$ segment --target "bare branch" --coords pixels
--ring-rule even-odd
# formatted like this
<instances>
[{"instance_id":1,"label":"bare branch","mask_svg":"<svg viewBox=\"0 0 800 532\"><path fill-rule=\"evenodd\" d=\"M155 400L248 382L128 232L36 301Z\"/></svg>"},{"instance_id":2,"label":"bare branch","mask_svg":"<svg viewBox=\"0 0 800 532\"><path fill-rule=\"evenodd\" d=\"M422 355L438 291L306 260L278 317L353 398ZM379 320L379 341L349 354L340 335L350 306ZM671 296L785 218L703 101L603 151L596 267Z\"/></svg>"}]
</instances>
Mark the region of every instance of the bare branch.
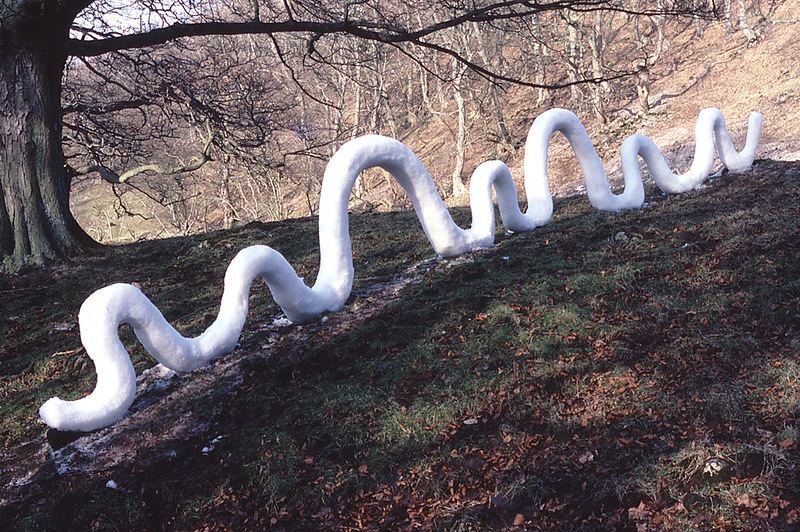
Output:
<instances>
[{"instance_id":1,"label":"bare branch","mask_svg":"<svg viewBox=\"0 0 800 532\"><path fill-rule=\"evenodd\" d=\"M207 120L206 125L207 134L200 154L192 158L188 163L175 166L166 166L158 164L151 164L141 165L127 170L120 174L102 164L89 165L77 168L69 168L70 173L75 176L95 172L99 173L104 180L113 184L122 184L134 177L145 173L160 175L174 175L196 171L208 162L212 160L211 153L211 146L215 137Z\"/></svg>"},{"instance_id":2,"label":"bare branch","mask_svg":"<svg viewBox=\"0 0 800 532\"><path fill-rule=\"evenodd\" d=\"M93 115L106 114L124 110L137 109L152 103L143 99L135 99L115 102L98 107L91 106L81 103L63 106L63 114L65 115L78 112Z\"/></svg>"},{"instance_id":3,"label":"bare branch","mask_svg":"<svg viewBox=\"0 0 800 532\"><path fill-rule=\"evenodd\" d=\"M185 37L217 35L299 33L309 33L317 36L335 33L349 34L364 39L386 43L415 42L431 34L466 23L518 18L546 11L570 9L585 12L599 10L644 14L662 14L666 10L649 10L637 11L616 5L608 0L559 1L542 3L525 0L507 0L468 10L459 15L413 30L406 29L395 23L350 19L348 15L342 20L325 22L315 21L302 21L294 19L289 10L288 20L273 22L250 21L246 22L218 22L178 23L141 33L90 40L69 39L67 54L86 57L100 55L113 51L154 46Z\"/></svg>"}]
</instances>

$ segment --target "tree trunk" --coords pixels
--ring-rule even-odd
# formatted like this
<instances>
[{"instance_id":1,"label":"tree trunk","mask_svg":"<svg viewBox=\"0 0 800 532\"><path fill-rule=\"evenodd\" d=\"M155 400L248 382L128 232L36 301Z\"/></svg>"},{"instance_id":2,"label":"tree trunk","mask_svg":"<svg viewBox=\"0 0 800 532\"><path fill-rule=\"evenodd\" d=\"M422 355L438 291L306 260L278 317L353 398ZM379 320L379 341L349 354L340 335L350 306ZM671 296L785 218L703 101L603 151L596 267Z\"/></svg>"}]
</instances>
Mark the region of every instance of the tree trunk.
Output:
<instances>
[{"instance_id":1,"label":"tree trunk","mask_svg":"<svg viewBox=\"0 0 800 532\"><path fill-rule=\"evenodd\" d=\"M637 74L637 91L638 101L641 113L644 115L648 114L650 109L649 104L650 78L646 65L642 65L642 67Z\"/></svg>"},{"instance_id":2,"label":"tree trunk","mask_svg":"<svg viewBox=\"0 0 800 532\"><path fill-rule=\"evenodd\" d=\"M657 33L657 39L654 51L647 61L649 66L653 66L657 64L661 55L665 49L667 44L666 39L666 16L662 14L653 18ZM667 8L666 0L658 0L657 4L659 9L663 11Z\"/></svg>"},{"instance_id":3,"label":"tree trunk","mask_svg":"<svg viewBox=\"0 0 800 532\"><path fill-rule=\"evenodd\" d=\"M592 74L595 79L603 79L605 72L605 68L603 56L606 47L603 14L601 11L596 11L591 34L588 39L592 57ZM605 95L612 90L608 81L594 83L591 88L593 101L592 103L595 114L601 121L604 125L608 122L608 118L605 107Z\"/></svg>"},{"instance_id":4,"label":"tree trunk","mask_svg":"<svg viewBox=\"0 0 800 532\"><path fill-rule=\"evenodd\" d=\"M695 38L702 38L704 33L705 25L705 20L701 17L697 17L694 19L695 27ZM688 5L697 9L702 9L704 6L704 0L694 0Z\"/></svg>"},{"instance_id":5,"label":"tree trunk","mask_svg":"<svg viewBox=\"0 0 800 532\"><path fill-rule=\"evenodd\" d=\"M458 127L456 135L456 154L455 165L452 176L452 195L457 198L463 197L467 195L468 191L463 179L462 174L465 160L466 138L466 109L465 102L462 91L462 86L465 70L462 66L454 61L454 70L458 69L453 85L454 95L457 103L458 119Z\"/></svg>"},{"instance_id":6,"label":"tree trunk","mask_svg":"<svg viewBox=\"0 0 800 532\"><path fill-rule=\"evenodd\" d=\"M571 101L573 105L578 106L582 100L582 93L580 88L577 83L580 79L581 50L580 45L579 33L580 15L576 13L567 13L567 57L569 72L569 81L573 83L570 87Z\"/></svg>"},{"instance_id":7,"label":"tree trunk","mask_svg":"<svg viewBox=\"0 0 800 532\"><path fill-rule=\"evenodd\" d=\"M75 248L88 245L93 241L79 226L69 210L69 181L64 168L64 158L61 143L61 83L66 57L64 53L69 21L61 28L56 16L44 9L35 15L4 15L0 35L0 75L4 82L0 87L0 246L5 270L14 271L27 264L41 264L65 256Z\"/></svg>"},{"instance_id":8,"label":"tree trunk","mask_svg":"<svg viewBox=\"0 0 800 532\"><path fill-rule=\"evenodd\" d=\"M516 147L513 138L508 130L503 111L497 83L489 82L489 88L492 106L498 128L498 137L501 144L509 148L513 151ZM473 27L478 38L478 52L487 69L492 67L492 59L487 49L487 45L480 27L477 23L473 23ZM497 62L496 72L504 75L504 66L503 45L499 37L492 39L495 48L491 51L497 58Z\"/></svg>"},{"instance_id":9,"label":"tree trunk","mask_svg":"<svg viewBox=\"0 0 800 532\"><path fill-rule=\"evenodd\" d=\"M723 0L723 19L726 29L728 33L732 33L736 30L733 24L732 13L732 5L731 7L732 0Z\"/></svg>"},{"instance_id":10,"label":"tree trunk","mask_svg":"<svg viewBox=\"0 0 800 532\"><path fill-rule=\"evenodd\" d=\"M743 0L738 0L739 14L739 27L743 32L749 42L754 42L758 40L758 36L754 30L750 26L748 20L748 14L747 12L748 8L747 3Z\"/></svg>"},{"instance_id":11,"label":"tree trunk","mask_svg":"<svg viewBox=\"0 0 800 532\"><path fill-rule=\"evenodd\" d=\"M416 126L418 121L416 112L416 105L414 101L414 82L413 77L410 72L406 73L407 78L405 103L406 117L406 122L404 125L409 128Z\"/></svg>"},{"instance_id":12,"label":"tree trunk","mask_svg":"<svg viewBox=\"0 0 800 532\"><path fill-rule=\"evenodd\" d=\"M532 29L534 38L533 51L535 66L535 82L543 86L547 76L545 58L548 52L546 47L542 46L542 30L539 15L533 13L533 22ZM535 107L539 107L544 104L548 97L547 88L539 87L537 91L537 98Z\"/></svg>"},{"instance_id":13,"label":"tree trunk","mask_svg":"<svg viewBox=\"0 0 800 532\"><path fill-rule=\"evenodd\" d=\"M361 125L362 101L362 71L361 56L357 57L357 62L355 72L355 95L354 116L352 132L351 138L355 138L360 135Z\"/></svg>"},{"instance_id":14,"label":"tree trunk","mask_svg":"<svg viewBox=\"0 0 800 532\"><path fill-rule=\"evenodd\" d=\"M222 178L219 185L219 198L221 202L223 211L223 229L227 230L232 228L238 216L232 200L231 191L231 183L230 160L230 156L225 156L222 166Z\"/></svg>"}]
</instances>

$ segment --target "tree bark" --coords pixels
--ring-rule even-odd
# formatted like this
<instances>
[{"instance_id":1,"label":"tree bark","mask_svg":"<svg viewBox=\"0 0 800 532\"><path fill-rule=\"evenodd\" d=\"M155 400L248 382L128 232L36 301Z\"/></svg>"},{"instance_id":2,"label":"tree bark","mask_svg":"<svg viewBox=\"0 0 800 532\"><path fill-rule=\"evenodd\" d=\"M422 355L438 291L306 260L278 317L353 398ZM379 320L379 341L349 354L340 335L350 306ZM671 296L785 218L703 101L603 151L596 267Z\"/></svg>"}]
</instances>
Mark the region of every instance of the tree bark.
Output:
<instances>
[{"instance_id":1,"label":"tree bark","mask_svg":"<svg viewBox=\"0 0 800 532\"><path fill-rule=\"evenodd\" d=\"M747 3L743 0L738 0L739 14L739 27L747 38L748 42L754 42L758 40L758 36L754 30L750 26L748 20L748 14L747 12L748 8Z\"/></svg>"},{"instance_id":2,"label":"tree bark","mask_svg":"<svg viewBox=\"0 0 800 532\"><path fill-rule=\"evenodd\" d=\"M64 158L61 143L61 83L66 57L65 52L69 23L58 19L58 10L43 8L37 11L8 8L14 12L4 12L0 34L0 77L5 81L0 87L0 247L4 269L14 271L27 264L42 264L67 255L72 249L89 245L92 241L76 222L69 209L69 180L64 167Z\"/></svg>"},{"instance_id":3,"label":"tree bark","mask_svg":"<svg viewBox=\"0 0 800 532\"><path fill-rule=\"evenodd\" d=\"M534 38L533 46L533 50L535 74L535 83L543 85L547 75L547 67L545 58L548 54L548 50L542 44L542 31L540 17L534 13L533 18L532 30ZM549 95L546 89L542 85L537 90L537 98L535 107L539 107L543 105L547 99Z\"/></svg>"},{"instance_id":4,"label":"tree bark","mask_svg":"<svg viewBox=\"0 0 800 532\"><path fill-rule=\"evenodd\" d=\"M502 144L508 147L513 151L516 147L513 138L508 130L501 104L498 86L496 83L490 83L489 88L492 106L493 111L498 128L498 137ZM482 60L487 67L492 67L492 60L487 49L487 45L480 27L477 23L473 23L473 27L478 40L478 51ZM503 45L499 38L494 39L494 47L493 54L496 55L498 63L497 68L497 72L503 72L504 67Z\"/></svg>"},{"instance_id":5,"label":"tree bark","mask_svg":"<svg viewBox=\"0 0 800 532\"><path fill-rule=\"evenodd\" d=\"M726 29L728 33L732 33L736 30L733 24L732 13L732 5L731 7L732 0L723 0L723 19Z\"/></svg>"},{"instance_id":6,"label":"tree bark","mask_svg":"<svg viewBox=\"0 0 800 532\"><path fill-rule=\"evenodd\" d=\"M466 109L465 100L463 96L463 80L465 73L465 69L454 61L454 71L457 71L453 84L454 96L457 104L458 118L458 127L456 135L456 154L455 165L452 176L452 195L457 198L463 197L467 195L468 191L463 179L462 174L465 160L466 142Z\"/></svg>"},{"instance_id":7,"label":"tree bark","mask_svg":"<svg viewBox=\"0 0 800 532\"><path fill-rule=\"evenodd\" d=\"M565 15L567 23L567 56L569 77L569 81L573 83L570 87L571 101L576 106L580 104L582 100L582 95L581 88L576 84L580 79L580 73L581 53L579 33L580 15L577 13L568 13Z\"/></svg>"},{"instance_id":8,"label":"tree bark","mask_svg":"<svg viewBox=\"0 0 800 532\"><path fill-rule=\"evenodd\" d=\"M603 13L597 10L588 43L591 51L592 65L592 74L595 79L602 79L605 73L604 56L604 52L606 47L605 36L606 32L604 26ZM604 125L608 122L608 118L605 107L605 95L612 90L608 81L603 81L592 85L593 110Z\"/></svg>"}]
</instances>

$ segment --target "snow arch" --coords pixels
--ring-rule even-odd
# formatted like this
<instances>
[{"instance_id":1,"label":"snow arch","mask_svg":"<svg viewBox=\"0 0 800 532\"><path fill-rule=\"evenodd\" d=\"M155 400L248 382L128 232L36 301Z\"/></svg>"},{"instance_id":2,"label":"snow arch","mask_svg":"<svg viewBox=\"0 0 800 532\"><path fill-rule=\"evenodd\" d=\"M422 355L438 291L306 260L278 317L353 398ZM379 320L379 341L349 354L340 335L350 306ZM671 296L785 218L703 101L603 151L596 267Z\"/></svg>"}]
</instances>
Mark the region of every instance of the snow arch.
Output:
<instances>
[{"instance_id":1,"label":"snow arch","mask_svg":"<svg viewBox=\"0 0 800 532\"><path fill-rule=\"evenodd\" d=\"M118 328L121 323L131 324L139 340L150 354L168 368L186 373L235 348L247 317L249 288L256 277L264 278L274 298L290 320L296 323L307 321L326 311L340 310L351 292L354 275L347 208L351 190L358 175L367 168L380 167L392 174L408 194L429 242L440 256L455 256L477 248L493 246L495 234L495 213L491 195L494 187L503 224L512 231L529 231L550 221L554 209L547 178L548 143L557 130L566 136L582 168L590 201L595 208L613 212L641 206L645 197L638 157L642 158L656 184L665 192L678 193L698 187L713 170L715 145L723 165L732 171L748 170L752 164L760 135L762 115L751 112L745 148L736 152L719 109L704 109L698 116L695 134L695 153L692 167L683 175L675 175L652 140L642 135L629 136L620 147L625 190L619 195L612 193L603 165L578 117L565 109L552 109L537 117L527 137L524 162L525 184L529 208L525 213L520 212L516 188L507 165L491 160L478 166L472 176L470 188L473 223L468 230L456 226L425 167L409 148L394 139L373 135L357 138L343 145L331 159L325 170L320 200L319 229L321 264L314 287L307 287L284 257L272 248L259 245L245 248L236 255L226 271L220 311L212 325L197 338L185 338L176 331L143 293L131 284L115 284L96 291L85 300L79 312L80 338L97 371L97 387L86 397L72 402L52 397L39 408L40 417L51 427L61 430L89 431L108 426L123 418L135 398L136 376L129 355L119 337Z\"/></svg>"}]
</instances>

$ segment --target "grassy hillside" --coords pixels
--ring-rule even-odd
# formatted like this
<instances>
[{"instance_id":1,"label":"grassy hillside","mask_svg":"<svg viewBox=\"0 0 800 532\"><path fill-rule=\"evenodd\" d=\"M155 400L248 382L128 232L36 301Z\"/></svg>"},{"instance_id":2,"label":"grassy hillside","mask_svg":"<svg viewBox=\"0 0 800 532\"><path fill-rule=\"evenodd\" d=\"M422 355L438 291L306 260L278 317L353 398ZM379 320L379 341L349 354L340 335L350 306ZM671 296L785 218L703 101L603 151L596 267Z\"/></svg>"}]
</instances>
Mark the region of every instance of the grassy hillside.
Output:
<instances>
[{"instance_id":1,"label":"grassy hillside","mask_svg":"<svg viewBox=\"0 0 800 532\"><path fill-rule=\"evenodd\" d=\"M461 530L495 528L780 529L800 524L798 441L800 402L800 277L800 165L762 160L753 172L724 176L700 190L673 197L649 191L647 208L616 215L594 211L583 196L558 201L554 222L529 234L499 235L496 247L450 261L435 261L412 212L353 216L357 289L345 311L303 327L273 327L276 309L260 285L253 290L251 315L239 350L208 368L170 381L164 391L143 390L123 428L86 435L53 454L35 410L47 397L77 398L91 389L94 369L79 345L75 321L80 303L92 290L114 281L137 282L182 332L197 335L215 316L224 268L238 248L263 242L283 251L300 272L313 279L317 256L315 219L253 225L231 232L121 246L58 268L0 278L3 305L0 317L1 521L23 529L213 529L429 528ZM125 332L138 372L154 363ZM73 438L50 433L50 443ZM454 213L465 224L467 211Z\"/></svg>"}]
</instances>

